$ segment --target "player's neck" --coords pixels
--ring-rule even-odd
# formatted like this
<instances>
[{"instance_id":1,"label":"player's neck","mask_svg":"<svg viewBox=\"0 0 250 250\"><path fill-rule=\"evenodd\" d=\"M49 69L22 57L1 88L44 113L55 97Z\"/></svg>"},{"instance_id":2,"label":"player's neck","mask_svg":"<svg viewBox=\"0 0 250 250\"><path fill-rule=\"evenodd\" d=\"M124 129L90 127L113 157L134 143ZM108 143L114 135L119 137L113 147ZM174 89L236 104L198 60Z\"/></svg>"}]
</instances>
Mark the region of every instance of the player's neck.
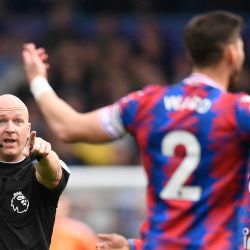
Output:
<instances>
[{"instance_id":1,"label":"player's neck","mask_svg":"<svg viewBox=\"0 0 250 250\"><path fill-rule=\"evenodd\" d=\"M221 67L212 68L208 67L206 68L194 68L192 72L192 73L196 73L203 74L207 76L213 80L215 82L223 87L223 88L228 89L229 82L229 78L226 70L225 72Z\"/></svg>"}]
</instances>

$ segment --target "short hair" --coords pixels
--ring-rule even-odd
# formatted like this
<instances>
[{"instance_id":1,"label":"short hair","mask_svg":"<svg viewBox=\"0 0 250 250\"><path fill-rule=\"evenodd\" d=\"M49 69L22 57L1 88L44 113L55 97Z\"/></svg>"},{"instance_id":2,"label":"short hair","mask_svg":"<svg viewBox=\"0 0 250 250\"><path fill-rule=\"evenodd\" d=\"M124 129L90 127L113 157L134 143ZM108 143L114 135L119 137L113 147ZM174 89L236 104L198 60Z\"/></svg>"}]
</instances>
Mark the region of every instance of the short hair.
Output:
<instances>
[{"instance_id":1,"label":"short hair","mask_svg":"<svg viewBox=\"0 0 250 250\"><path fill-rule=\"evenodd\" d=\"M185 28L184 33L184 41L187 54L194 66L203 67L210 66L217 63L221 60L223 53L224 46L234 41L241 36L243 21L241 17L235 14L231 13L227 11L223 11L217 10L194 16L188 23Z\"/></svg>"}]
</instances>

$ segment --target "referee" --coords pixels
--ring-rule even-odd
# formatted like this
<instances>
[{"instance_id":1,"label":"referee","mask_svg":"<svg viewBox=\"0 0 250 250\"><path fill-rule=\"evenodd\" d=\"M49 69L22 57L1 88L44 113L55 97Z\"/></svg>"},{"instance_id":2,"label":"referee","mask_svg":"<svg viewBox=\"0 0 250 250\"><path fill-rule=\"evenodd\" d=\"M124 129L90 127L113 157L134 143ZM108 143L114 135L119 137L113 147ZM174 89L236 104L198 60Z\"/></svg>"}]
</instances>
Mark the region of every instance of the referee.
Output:
<instances>
[{"instance_id":1,"label":"referee","mask_svg":"<svg viewBox=\"0 0 250 250\"><path fill-rule=\"evenodd\" d=\"M31 125L29 122L29 116L27 108L23 102L15 96L11 95L1 95L0 98L0 250L48 250L50 244L58 200L67 183L69 176L69 171L66 165L60 160L55 152L51 148L51 144L36 136L36 132L31 130Z\"/></svg>"}]
</instances>

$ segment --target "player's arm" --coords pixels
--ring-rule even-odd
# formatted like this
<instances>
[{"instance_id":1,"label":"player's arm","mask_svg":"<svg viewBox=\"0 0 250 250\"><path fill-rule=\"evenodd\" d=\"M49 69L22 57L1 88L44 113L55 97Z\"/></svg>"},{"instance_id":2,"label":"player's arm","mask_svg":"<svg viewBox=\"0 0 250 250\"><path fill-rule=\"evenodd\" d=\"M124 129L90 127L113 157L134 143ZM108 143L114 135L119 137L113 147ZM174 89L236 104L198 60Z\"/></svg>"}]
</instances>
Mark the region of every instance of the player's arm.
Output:
<instances>
[{"instance_id":1,"label":"player's arm","mask_svg":"<svg viewBox=\"0 0 250 250\"><path fill-rule=\"evenodd\" d=\"M51 144L41 138L37 137L36 136L36 132L32 130L29 140L30 156L36 159L37 159L37 163L35 164L36 172L36 177L39 183L50 189L52 189L58 186L62 177L62 171L60 163L60 161L57 155L51 148Z\"/></svg>"},{"instance_id":2,"label":"player's arm","mask_svg":"<svg viewBox=\"0 0 250 250\"><path fill-rule=\"evenodd\" d=\"M96 249L99 250L141 250L142 248L142 240L136 239L127 239L123 236L118 234L98 234L98 241L96 245Z\"/></svg>"},{"instance_id":3,"label":"player's arm","mask_svg":"<svg viewBox=\"0 0 250 250\"><path fill-rule=\"evenodd\" d=\"M34 44L25 44L23 48L23 59L25 71L31 88L31 91L37 103L47 122L56 135L65 142L77 142L81 141L93 143L111 141L112 137L106 133L100 123L99 114L99 110L87 113L80 113L76 111L62 99L58 97L49 84L47 80L47 70L48 66L46 62L47 55L43 49L36 49Z\"/></svg>"}]
</instances>

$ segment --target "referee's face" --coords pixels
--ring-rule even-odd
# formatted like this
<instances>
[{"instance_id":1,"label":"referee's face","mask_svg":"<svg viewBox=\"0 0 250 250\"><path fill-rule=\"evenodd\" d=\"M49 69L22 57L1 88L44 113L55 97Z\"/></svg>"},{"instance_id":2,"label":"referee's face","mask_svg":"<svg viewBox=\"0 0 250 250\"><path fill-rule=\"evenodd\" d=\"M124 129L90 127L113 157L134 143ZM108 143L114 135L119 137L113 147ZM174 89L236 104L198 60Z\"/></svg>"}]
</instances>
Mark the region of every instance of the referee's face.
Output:
<instances>
[{"instance_id":1,"label":"referee's face","mask_svg":"<svg viewBox=\"0 0 250 250\"><path fill-rule=\"evenodd\" d=\"M16 97L12 95L2 95L0 98L0 161L11 162L15 162L23 160L25 156L23 154L24 149L26 145L29 136L30 130L30 124L28 121L29 117L28 116L28 111L26 107L22 101Z\"/></svg>"}]
</instances>

